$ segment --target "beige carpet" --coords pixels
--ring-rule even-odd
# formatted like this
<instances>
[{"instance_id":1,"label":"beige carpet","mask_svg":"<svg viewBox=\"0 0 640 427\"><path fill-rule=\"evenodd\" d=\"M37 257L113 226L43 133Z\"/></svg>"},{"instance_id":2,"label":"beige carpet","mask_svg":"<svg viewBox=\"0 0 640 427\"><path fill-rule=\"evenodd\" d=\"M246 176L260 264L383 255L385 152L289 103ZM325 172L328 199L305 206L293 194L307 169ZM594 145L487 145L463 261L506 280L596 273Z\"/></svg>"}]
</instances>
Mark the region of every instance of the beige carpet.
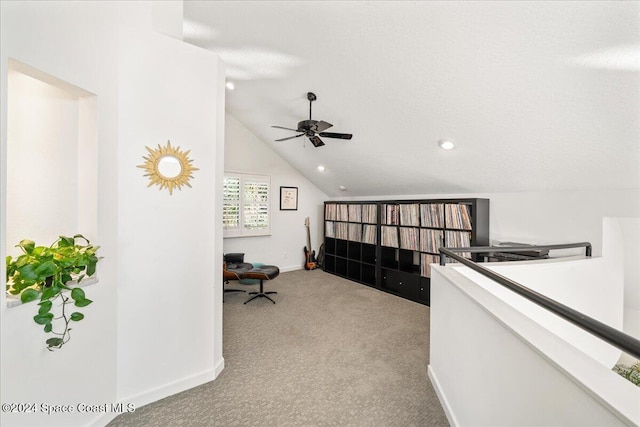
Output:
<instances>
[{"instance_id":1,"label":"beige carpet","mask_svg":"<svg viewBox=\"0 0 640 427\"><path fill-rule=\"evenodd\" d=\"M265 283L266 290L276 290L275 305L262 297L244 305L248 296L244 293L226 293L224 306L224 346L225 368L216 380L117 417L109 426L449 426L447 420L427 375L429 344L429 308L323 272L301 270L281 274L275 281ZM232 283L230 287L254 290L258 285L246 286Z\"/></svg>"}]
</instances>

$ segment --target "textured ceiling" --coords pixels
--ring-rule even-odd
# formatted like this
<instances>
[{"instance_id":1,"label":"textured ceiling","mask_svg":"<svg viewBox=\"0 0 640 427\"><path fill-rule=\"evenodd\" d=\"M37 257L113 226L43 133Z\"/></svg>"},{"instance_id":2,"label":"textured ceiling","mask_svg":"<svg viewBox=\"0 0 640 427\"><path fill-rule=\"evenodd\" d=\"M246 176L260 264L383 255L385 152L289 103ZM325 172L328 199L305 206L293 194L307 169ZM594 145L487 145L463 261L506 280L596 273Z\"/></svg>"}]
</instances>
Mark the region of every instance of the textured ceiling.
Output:
<instances>
[{"instance_id":1,"label":"textured ceiling","mask_svg":"<svg viewBox=\"0 0 640 427\"><path fill-rule=\"evenodd\" d=\"M640 2L306 2L221 2L184 1L185 41L217 52L227 64L227 78L235 83L236 90L227 92L227 110L329 196L370 196L453 193L640 188ZM271 124L295 128L298 121L308 119L307 91L313 91L319 99L313 104L313 118L334 124L328 131L354 133L351 141L324 138L326 146L315 149L304 137L282 142L273 141L295 133L271 128ZM436 143L444 137L456 141L456 149L445 152ZM324 174L317 171L319 163L326 167Z\"/></svg>"}]
</instances>

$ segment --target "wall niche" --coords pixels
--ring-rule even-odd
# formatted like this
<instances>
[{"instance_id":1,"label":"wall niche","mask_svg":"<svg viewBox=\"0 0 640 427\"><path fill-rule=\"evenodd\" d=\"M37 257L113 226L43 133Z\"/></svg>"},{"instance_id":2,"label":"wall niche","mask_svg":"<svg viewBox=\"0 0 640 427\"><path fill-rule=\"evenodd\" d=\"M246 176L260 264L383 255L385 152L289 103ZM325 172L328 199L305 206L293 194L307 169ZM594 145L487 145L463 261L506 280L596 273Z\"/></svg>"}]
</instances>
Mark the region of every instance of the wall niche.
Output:
<instances>
[{"instance_id":1,"label":"wall niche","mask_svg":"<svg viewBox=\"0 0 640 427\"><path fill-rule=\"evenodd\" d=\"M18 255L18 249L14 247L20 240L28 238L40 245L49 245L61 235L71 236L80 232L94 242L97 234L97 98L94 94L51 75L15 60L10 60L8 68L7 145L7 198L6 235L7 255Z\"/></svg>"}]
</instances>

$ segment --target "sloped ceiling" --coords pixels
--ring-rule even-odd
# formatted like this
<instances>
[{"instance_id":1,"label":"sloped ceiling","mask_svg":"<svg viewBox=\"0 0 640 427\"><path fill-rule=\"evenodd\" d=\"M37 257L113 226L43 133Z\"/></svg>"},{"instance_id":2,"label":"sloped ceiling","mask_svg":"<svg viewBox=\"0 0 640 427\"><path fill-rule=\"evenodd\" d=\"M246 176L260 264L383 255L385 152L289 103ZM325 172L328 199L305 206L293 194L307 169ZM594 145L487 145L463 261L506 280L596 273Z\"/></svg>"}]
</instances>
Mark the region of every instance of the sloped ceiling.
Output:
<instances>
[{"instance_id":1,"label":"sloped ceiling","mask_svg":"<svg viewBox=\"0 0 640 427\"><path fill-rule=\"evenodd\" d=\"M217 52L226 63L228 80L235 82L235 90L227 92L227 110L329 196L360 196L596 189L640 188L640 2L360 2L184 1L185 41ZM282 142L273 141L295 133L270 127L276 125L295 128L298 121L309 118L308 90L319 97L313 105L313 118L334 124L328 131L354 133L351 141L324 138L326 146L315 149L305 137ZM454 139L456 148L447 152L437 146L438 139ZM315 168L322 163L327 169L322 174Z\"/></svg>"}]
</instances>

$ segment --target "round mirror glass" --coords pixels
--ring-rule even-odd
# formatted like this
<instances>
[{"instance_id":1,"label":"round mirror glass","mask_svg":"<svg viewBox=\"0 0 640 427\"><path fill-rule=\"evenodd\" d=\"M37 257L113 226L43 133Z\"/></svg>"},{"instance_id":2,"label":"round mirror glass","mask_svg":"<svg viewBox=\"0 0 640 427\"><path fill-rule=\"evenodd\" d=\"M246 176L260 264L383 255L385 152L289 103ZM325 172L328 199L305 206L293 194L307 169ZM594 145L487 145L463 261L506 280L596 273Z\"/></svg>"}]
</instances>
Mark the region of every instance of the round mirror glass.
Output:
<instances>
[{"instance_id":1,"label":"round mirror glass","mask_svg":"<svg viewBox=\"0 0 640 427\"><path fill-rule=\"evenodd\" d=\"M171 156L164 156L159 159L157 166L159 172L163 177L172 179L177 177L181 174L182 166L178 158Z\"/></svg>"}]
</instances>

